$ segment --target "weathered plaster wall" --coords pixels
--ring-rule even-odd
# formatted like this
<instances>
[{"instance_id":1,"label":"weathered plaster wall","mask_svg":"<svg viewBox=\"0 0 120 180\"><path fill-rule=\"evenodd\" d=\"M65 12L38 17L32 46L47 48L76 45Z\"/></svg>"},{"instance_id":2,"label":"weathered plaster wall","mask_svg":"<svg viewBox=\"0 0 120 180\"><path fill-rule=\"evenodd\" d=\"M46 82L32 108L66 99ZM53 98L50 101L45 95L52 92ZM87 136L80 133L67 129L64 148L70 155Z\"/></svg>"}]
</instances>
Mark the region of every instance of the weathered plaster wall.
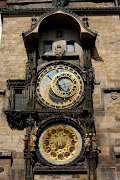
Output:
<instances>
[{"instance_id":1,"label":"weathered plaster wall","mask_svg":"<svg viewBox=\"0 0 120 180\"><path fill-rule=\"evenodd\" d=\"M105 16L104 14L101 16L88 16L89 20L89 28L97 31L99 35L96 41L96 47L93 51L93 58L92 62L95 75L95 85L93 97L94 103L94 114L96 130L98 139L98 143L99 149L103 152L99 155L98 174L98 180L105 180L103 179L112 180L116 180L120 179L119 166L120 168L118 161L115 165L114 146L120 146L120 111L119 113L120 105L120 94L118 94L117 100L111 99L111 94L106 94L103 92L103 88L107 88L120 87L120 74L119 70L120 64L120 23L119 16L115 15L109 15ZM0 51L0 88L7 89L6 84L7 79L25 79L25 66L27 61L27 57L26 52L21 34L23 30L29 30L31 23L30 22L31 17L9 17L3 19L3 28ZM22 138L24 137L25 131L11 130L7 123L5 114L4 114L3 110L7 109L8 98L8 90L5 96L0 94L0 149L9 149L13 151L13 162L11 179L16 180L21 173L24 165L23 148L23 143ZM82 176L73 176L57 176L56 177L50 176L37 176L35 180L42 179L68 179L81 180L81 177ZM0 178L2 177L8 178L7 175L11 173L10 168L10 162L7 162L6 170L2 173L0 173ZM3 161L0 163L3 164ZM82 180L83 180L87 177L85 177Z\"/></svg>"}]
</instances>

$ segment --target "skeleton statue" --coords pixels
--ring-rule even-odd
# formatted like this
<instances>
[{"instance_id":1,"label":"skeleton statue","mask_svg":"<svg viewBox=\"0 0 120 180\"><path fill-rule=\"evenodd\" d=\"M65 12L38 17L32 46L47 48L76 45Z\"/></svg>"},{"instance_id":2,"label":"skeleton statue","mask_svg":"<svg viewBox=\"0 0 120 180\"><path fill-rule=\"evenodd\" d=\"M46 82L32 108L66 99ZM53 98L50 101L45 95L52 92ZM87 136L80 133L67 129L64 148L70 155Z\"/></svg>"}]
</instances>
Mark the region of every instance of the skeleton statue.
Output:
<instances>
[{"instance_id":1,"label":"skeleton statue","mask_svg":"<svg viewBox=\"0 0 120 180\"><path fill-rule=\"evenodd\" d=\"M97 144L96 143L98 139L96 139L95 134L96 133L93 133L91 141L92 143L92 152L97 152L98 154L102 152L97 148Z\"/></svg>"}]
</instances>

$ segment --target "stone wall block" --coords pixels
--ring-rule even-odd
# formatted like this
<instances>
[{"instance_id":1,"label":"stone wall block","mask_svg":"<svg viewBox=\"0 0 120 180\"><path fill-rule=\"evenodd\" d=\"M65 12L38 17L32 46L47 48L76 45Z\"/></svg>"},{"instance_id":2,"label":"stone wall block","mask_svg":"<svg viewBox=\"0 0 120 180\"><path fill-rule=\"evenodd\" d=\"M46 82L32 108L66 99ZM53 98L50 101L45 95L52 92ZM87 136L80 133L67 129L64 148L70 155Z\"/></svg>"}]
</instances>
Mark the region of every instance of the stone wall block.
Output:
<instances>
[{"instance_id":1,"label":"stone wall block","mask_svg":"<svg viewBox=\"0 0 120 180\"><path fill-rule=\"evenodd\" d=\"M11 173L9 178L11 178L8 180L24 180L25 179L24 168L23 166L13 166L11 170Z\"/></svg>"},{"instance_id":2,"label":"stone wall block","mask_svg":"<svg viewBox=\"0 0 120 180\"><path fill-rule=\"evenodd\" d=\"M71 175L66 174L62 175L63 174L59 175L36 175L34 176L34 180L54 180L52 179L57 180L87 180L88 179L87 175L83 175L79 174L81 175L77 174Z\"/></svg>"},{"instance_id":3,"label":"stone wall block","mask_svg":"<svg viewBox=\"0 0 120 180\"><path fill-rule=\"evenodd\" d=\"M102 167L104 168L97 168L97 170L98 180L115 180L115 168L108 168Z\"/></svg>"}]
</instances>

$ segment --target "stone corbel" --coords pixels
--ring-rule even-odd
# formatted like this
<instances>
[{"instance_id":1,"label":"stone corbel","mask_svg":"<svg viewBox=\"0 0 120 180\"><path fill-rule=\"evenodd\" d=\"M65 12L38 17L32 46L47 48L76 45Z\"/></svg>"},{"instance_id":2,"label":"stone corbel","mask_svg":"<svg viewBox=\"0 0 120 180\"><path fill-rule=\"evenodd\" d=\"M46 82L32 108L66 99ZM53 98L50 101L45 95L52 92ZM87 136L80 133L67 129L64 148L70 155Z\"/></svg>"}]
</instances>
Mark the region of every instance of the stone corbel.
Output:
<instances>
[{"instance_id":1,"label":"stone corbel","mask_svg":"<svg viewBox=\"0 0 120 180\"><path fill-rule=\"evenodd\" d=\"M0 95L3 94L1 95L5 95L6 91L7 90L0 90Z\"/></svg>"}]
</instances>

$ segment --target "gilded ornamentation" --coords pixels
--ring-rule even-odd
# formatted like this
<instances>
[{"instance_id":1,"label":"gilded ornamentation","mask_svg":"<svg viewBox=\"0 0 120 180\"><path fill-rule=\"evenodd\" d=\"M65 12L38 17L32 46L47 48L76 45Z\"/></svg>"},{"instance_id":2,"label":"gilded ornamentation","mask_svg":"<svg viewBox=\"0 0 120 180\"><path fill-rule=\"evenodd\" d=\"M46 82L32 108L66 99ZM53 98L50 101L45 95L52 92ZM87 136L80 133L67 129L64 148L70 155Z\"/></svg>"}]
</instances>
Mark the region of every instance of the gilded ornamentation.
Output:
<instances>
[{"instance_id":1,"label":"gilded ornamentation","mask_svg":"<svg viewBox=\"0 0 120 180\"><path fill-rule=\"evenodd\" d=\"M71 126L64 124L57 124L53 126L52 126L43 132L43 133L39 140L39 148L42 155L46 160L54 164L62 164L70 162L76 158L80 153L82 148L82 138L78 131Z\"/></svg>"},{"instance_id":2,"label":"gilded ornamentation","mask_svg":"<svg viewBox=\"0 0 120 180\"><path fill-rule=\"evenodd\" d=\"M57 73L53 78L51 83L51 87L54 93L59 96L65 98L63 97L67 98L65 97L70 97L75 94L78 88L77 88L79 84L78 81L77 77L73 74L69 72L63 73L65 72L60 72L62 73ZM60 80L64 79L65 82L66 80L69 84L67 92L66 90L65 92L63 87L61 87L60 82Z\"/></svg>"},{"instance_id":3,"label":"gilded ornamentation","mask_svg":"<svg viewBox=\"0 0 120 180\"><path fill-rule=\"evenodd\" d=\"M61 161L68 159L69 159L76 153L78 146L78 140L76 135L74 131L69 127L65 125L57 125L52 127L47 130L43 137L42 144L43 142L43 148L48 157L54 160Z\"/></svg>"}]
</instances>

